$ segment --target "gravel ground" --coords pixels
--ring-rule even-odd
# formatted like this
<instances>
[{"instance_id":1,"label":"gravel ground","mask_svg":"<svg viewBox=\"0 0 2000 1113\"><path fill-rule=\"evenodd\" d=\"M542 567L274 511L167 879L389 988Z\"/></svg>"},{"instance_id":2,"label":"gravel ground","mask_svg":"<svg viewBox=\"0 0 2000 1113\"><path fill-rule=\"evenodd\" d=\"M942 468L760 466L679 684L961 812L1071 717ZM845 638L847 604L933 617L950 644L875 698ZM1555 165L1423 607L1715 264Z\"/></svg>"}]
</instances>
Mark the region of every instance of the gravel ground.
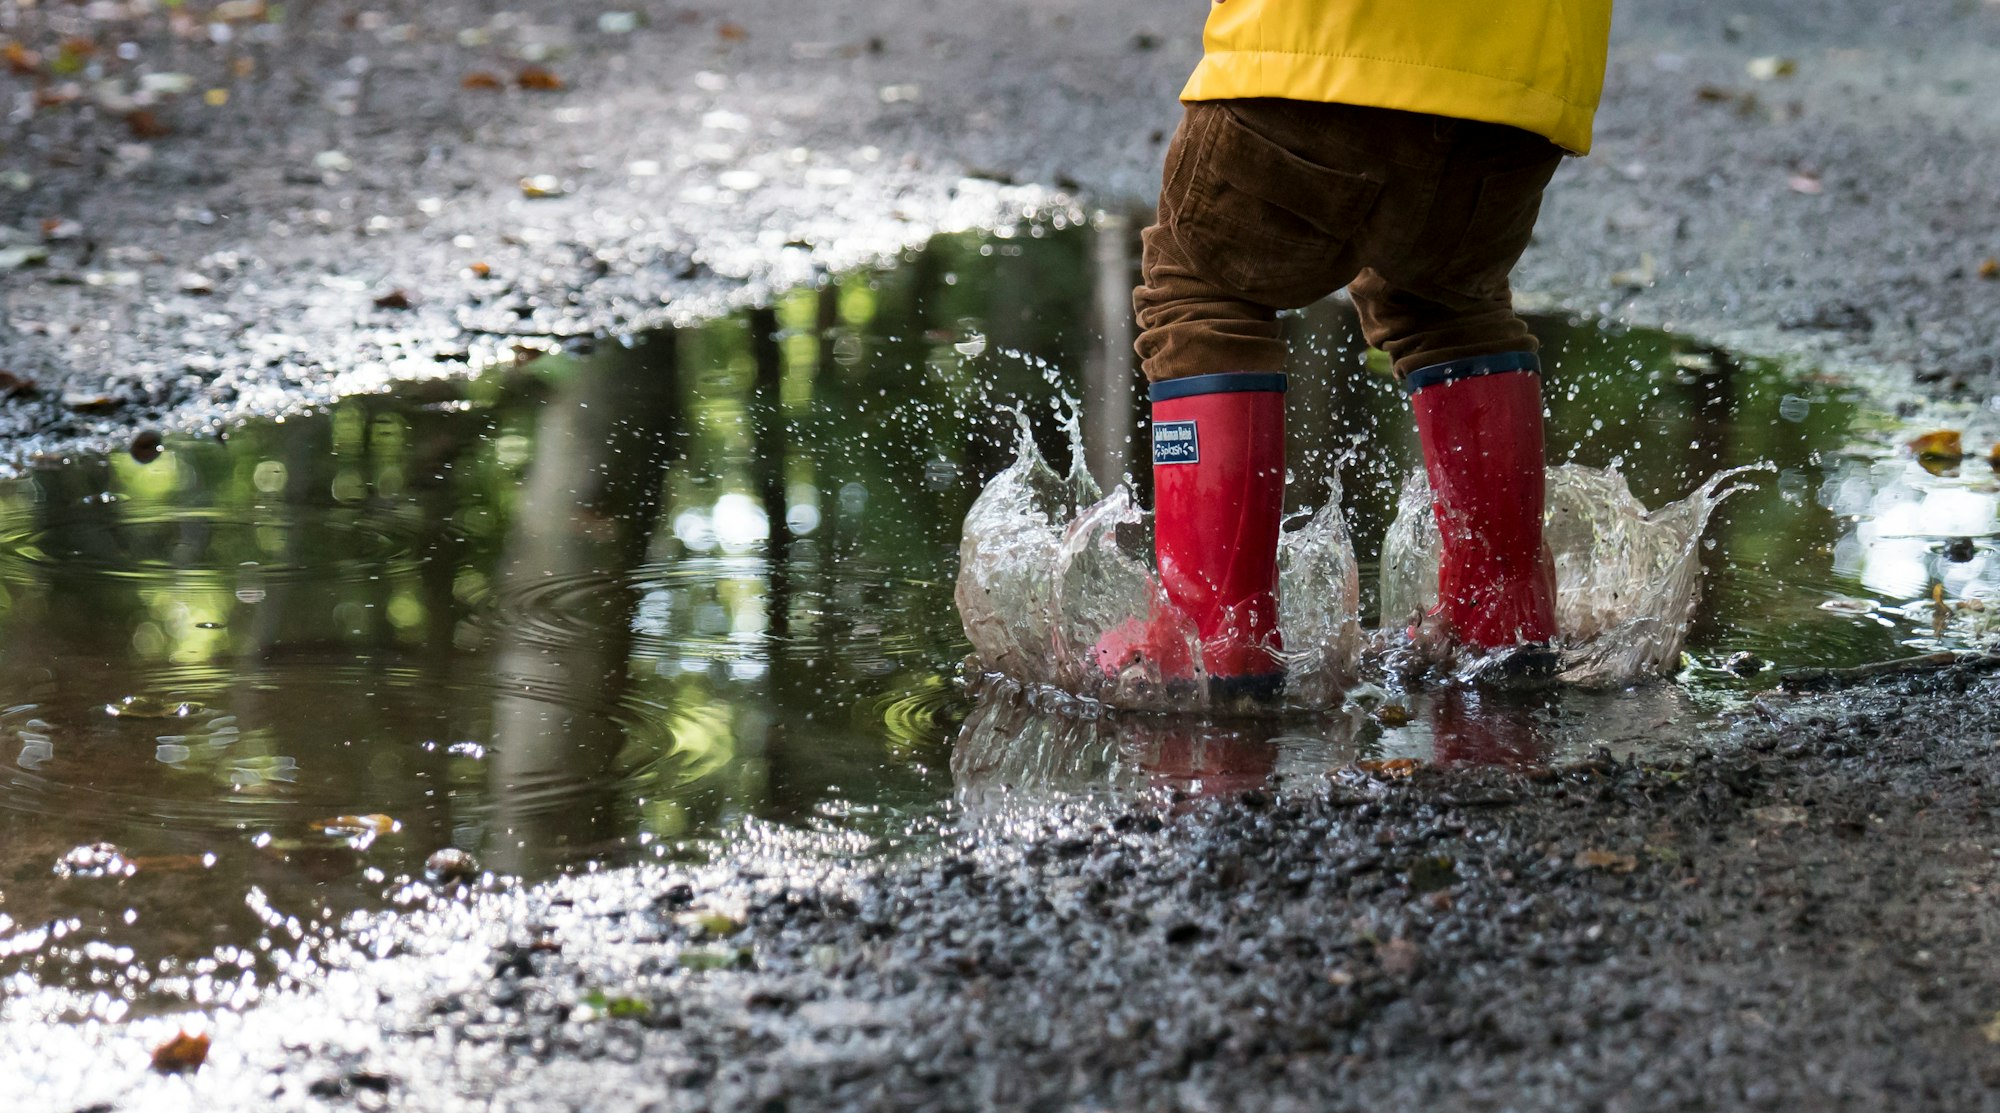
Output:
<instances>
[{"instance_id":1,"label":"gravel ground","mask_svg":"<svg viewBox=\"0 0 2000 1113\"><path fill-rule=\"evenodd\" d=\"M755 0L715 9L641 6L624 17L553 3L297 2L278 23L196 17L255 15L259 4L37 3L0 3L0 34L38 56L0 70L5 168L0 190L0 369L36 388L0 402L0 459L116 444L139 424L194 429L381 385L385 378L460 372L523 338L614 334L710 311L954 228L1077 200L1116 208L1149 202L1178 87L1198 50L1198 14L1131 2L902 3L868 9ZM1657 0L1621 12L1596 152L1561 171L1518 283L1527 302L1679 329L1757 353L1790 352L1973 394L2000 393L2000 280L1979 277L2000 248L1999 6L1990 3L1709 5Z\"/></svg>"},{"instance_id":2,"label":"gravel ground","mask_svg":"<svg viewBox=\"0 0 2000 1113\"><path fill-rule=\"evenodd\" d=\"M1711 751L1688 761L1643 766L1599 758L1547 769L1346 773L1214 798L1118 808L1080 804L972 825L955 845L921 860L844 869L774 836L693 872L625 871L470 897L413 892L411 912L354 930L352 947L318 974L319 989L211 1021L211 1065L189 1079L150 1073L145 1049L173 1033L172 1023L17 1029L0 1057L33 1109L286 1108L733 1109L1990 1109L2000 1105L2000 983L1989 959L2000 921L2000 686L1988 664L1953 668L1837 695L1768 696L1716 730Z\"/></svg>"}]
</instances>

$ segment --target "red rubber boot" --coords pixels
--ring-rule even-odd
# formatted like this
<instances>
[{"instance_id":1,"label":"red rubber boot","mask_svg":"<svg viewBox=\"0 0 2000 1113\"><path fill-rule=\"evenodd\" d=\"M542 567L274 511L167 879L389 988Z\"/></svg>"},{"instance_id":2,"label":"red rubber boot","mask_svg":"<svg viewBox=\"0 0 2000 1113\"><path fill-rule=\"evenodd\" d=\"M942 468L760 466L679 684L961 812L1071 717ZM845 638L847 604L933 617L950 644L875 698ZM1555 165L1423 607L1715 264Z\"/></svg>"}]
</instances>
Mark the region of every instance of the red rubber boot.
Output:
<instances>
[{"instance_id":1,"label":"red rubber boot","mask_svg":"<svg viewBox=\"0 0 2000 1113\"><path fill-rule=\"evenodd\" d=\"M1285 473L1284 420L1285 375L1271 373L1219 373L1162 381L1151 386L1154 463L1156 561L1168 599L1194 623L1212 696L1222 700L1275 698L1282 693L1284 673L1277 623L1277 552ZM1115 675L1143 653L1159 663L1168 680L1194 679L1187 652L1154 632L1170 623L1134 621L1106 635L1096 650L1100 667Z\"/></svg>"},{"instance_id":2,"label":"red rubber boot","mask_svg":"<svg viewBox=\"0 0 2000 1113\"><path fill-rule=\"evenodd\" d=\"M1537 672L1553 670L1554 654L1546 651L1556 634L1554 567L1543 540L1545 477L1542 406L1538 359L1530 352L1514 352L1459 360L1418 369L1407 378L1442 541L1438 604L1432 615L1456 642L1481 650L1529 645L1545 651L1522 663Z\"/></svg>"}]
</instances>

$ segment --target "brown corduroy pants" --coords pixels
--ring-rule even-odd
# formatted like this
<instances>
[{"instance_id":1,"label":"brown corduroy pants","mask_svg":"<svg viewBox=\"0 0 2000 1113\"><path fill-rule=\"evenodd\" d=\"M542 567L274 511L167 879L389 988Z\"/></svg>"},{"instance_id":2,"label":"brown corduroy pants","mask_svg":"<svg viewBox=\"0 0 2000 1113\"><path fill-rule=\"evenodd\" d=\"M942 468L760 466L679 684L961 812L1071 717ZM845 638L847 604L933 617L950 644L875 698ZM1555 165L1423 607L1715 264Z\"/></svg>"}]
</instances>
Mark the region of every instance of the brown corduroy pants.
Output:
<instances>
[{"instance_id":1,"label":"brown corduroy pants","mask_svg":"<svg viewBox=\"0 0 2000 1113\"><path fill-rule=\"evenodd\" d=\"M1357 309L1366 339L1392 356L1398 374L1453 359L1536 348L1535 340L1512 310L1509 275L1530 239L1545 188L1563 151L1539 135L1511 127L1392 110L1276 99L1190 102L1167 153L1157 220L1143 232L1142 283L1135 292L1143 369L1151 381L1220 371L1281 371L1286 356L1276 313L1313 303L1345 285Z\"/></svg>"}]
</instances>

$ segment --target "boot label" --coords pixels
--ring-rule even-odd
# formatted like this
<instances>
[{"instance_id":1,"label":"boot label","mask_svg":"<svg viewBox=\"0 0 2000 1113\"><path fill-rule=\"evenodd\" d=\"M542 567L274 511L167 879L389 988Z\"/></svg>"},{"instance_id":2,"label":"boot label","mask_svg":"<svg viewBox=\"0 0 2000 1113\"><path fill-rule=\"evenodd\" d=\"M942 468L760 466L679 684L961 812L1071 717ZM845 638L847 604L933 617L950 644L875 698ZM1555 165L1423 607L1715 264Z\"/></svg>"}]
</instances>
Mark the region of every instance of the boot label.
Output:
<instances>
[{"instance_id":1,"label":"boot label","mask_svg":"<svg viewBox=\"0 0 2000 1113\"><path fill-rule=\"evenodd\" d=\"M1192 420L1157 422L1153 427L1153 463L1157 465L1199 463L1199 447L1196 422Z\"/></svg>"}]
</instances>

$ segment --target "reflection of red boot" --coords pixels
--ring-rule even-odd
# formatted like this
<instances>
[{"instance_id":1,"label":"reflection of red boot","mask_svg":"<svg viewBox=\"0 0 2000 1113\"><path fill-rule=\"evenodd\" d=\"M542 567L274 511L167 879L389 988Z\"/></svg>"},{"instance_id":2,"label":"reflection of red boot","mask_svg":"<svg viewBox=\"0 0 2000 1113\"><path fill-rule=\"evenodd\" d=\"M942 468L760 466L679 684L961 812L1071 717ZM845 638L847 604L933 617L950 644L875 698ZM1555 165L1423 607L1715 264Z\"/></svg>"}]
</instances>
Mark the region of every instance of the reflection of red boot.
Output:
<instances>
[{"instance_id":1,"label":"reflection of red boot","mask_svg":"<svg viewBox=\"0 0 2000 1113\"><path fill-rule=\"evenodd\" d=\"M1542 405L1538 359L1527 351L1457 360L1416 370L1406 381L1418 427L1441 540L1438 605L1432 616L1456 642L1484 650L1520 645L1546 647L1556 634L1554 567L1542 537L1545 493ZM1546 665L1552 672L1554 653L1542 653Z\"/></svg>"},{"instance_id":2,"label":"reflection of red boot","mask_svg":"<svg viewBox=\"0 0 2000 1113\"><path fill-rule=\"evenodd\" d=\"M1163 587L1174 606L1191 618L1199 638L1202 665L1211 678L1211 692L1222 697L1274 698L1282 691L1284 671L1277 628L1277 547L1284 486L1284 375L1264 373L1222 373L1162 381L1152 385L1156 556ZM1137 654L1151 653L1169 679L1176 678L1166 667L1187 654L1168 645L1149 649L1148 636L1171 625L1156 621L1141 628L1130 622L1098 643L1099 663L1110 672L1120 671Z\"/></svg>"},{"instance_id":3,"label":"reflection of red boot","mask_svg":"<svg viewBox=\"0 0 2000 1113\"><path fill-rule=\"evenodd\" d=\"M1233 795L1265 786L1276 768L1278 749L1268 738L1257 732L1200 723L1188 723L1162 732L1149 746L1144 764L1156 785L1184 788L1198 797Z\"/></svg>"},{"instance_id":4,"label":"reflection of red boot","mask_svg":"<svg viewBox=\"0 0 2000 1113\"><path fill-rule=\"evenodd\" d=\"M1433 762L1440 766L1467 765L1496 765L1520 767L1542 763L1544 747L1530 704L1484 702L1478 695L1457 689L1438 689L1429 702L1429 719L1432 730Z\"/></svg>"},{"instance_id":5,"label":"reflection of red boot","mask_svg":"<svg viewBox=\"0 0 2000 1113\"><path fill-rule=\"evenodd\" d=\"M1162 678L1170 682L1191 680L1194 668L1192 651L1177 616L1170 613L1156 613L1148 618L1131 618L1104 634L1094 648L1097 664L1105 674L1115 676L1136 663L1143 661L1152 662Z\"/></svg>"}]
</instances>

